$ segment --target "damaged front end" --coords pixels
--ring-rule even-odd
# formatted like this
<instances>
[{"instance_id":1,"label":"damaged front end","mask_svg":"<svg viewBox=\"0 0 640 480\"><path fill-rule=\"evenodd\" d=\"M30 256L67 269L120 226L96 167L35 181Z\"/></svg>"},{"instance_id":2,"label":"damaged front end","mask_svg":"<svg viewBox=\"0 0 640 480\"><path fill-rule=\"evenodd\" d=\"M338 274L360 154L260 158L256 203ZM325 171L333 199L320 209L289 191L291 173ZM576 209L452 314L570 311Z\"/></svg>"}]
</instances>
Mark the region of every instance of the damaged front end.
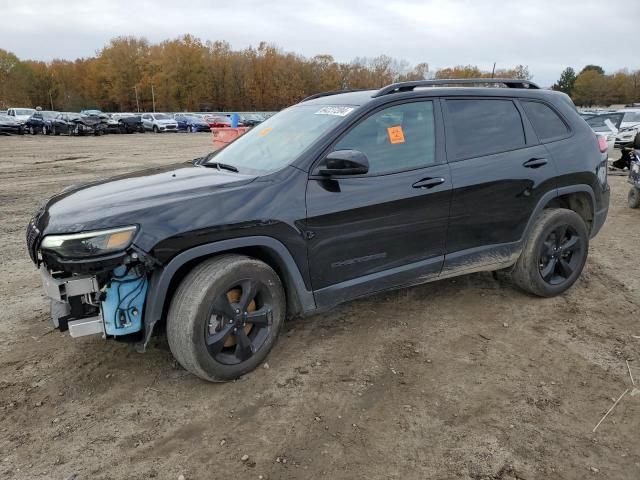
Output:
<instances>
[{"instance_id":1,"label":"damaged front end","mask_svg":"<svg viewBox=\"0 0 640 480\"><path fill-rule=\"evenodd\" d=\"M154 262L132 244L138 227L132 226L60 235L41 236L36 216L29 224L27 231L27 244L30 256L39 268L45 293L51 302L51 314L53 325L61 331L69 331L72 337L97 334L129 341L138 341L142 336L144 307L147 292L149 275Z\"/></svg>"}]
</instances>

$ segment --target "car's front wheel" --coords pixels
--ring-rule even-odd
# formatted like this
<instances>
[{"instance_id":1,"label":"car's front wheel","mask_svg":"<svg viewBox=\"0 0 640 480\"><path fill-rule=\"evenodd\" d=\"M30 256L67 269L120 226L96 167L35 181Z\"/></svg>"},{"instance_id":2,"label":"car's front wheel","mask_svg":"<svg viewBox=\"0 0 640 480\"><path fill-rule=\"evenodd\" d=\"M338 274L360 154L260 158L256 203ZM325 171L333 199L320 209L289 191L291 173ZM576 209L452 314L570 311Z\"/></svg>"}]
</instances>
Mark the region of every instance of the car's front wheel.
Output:
<instances>
[{"instance_id":1,"label":"car's front wheel","mask_svg":"<svg viewBox=\"0 0 640 480\"><path fill-rule=\"evenodd\" d=\"M190 372L208 381L223 381L235 379L255 368L264 360L274 344L285 318L286 308L285 294L279 277L267 264L248 257L230 254L207 260L195 267L183 280L174 294L167 318L167 336L170 348L177 361Z\"/></svg>"},{"instance_id":2,"label":"car's front wheel","mask_svg":"<svg viewBox=\"0 0 640 480\"><path fill-rule=\"evenodd\" d=\"M524 290L533 294L544 297L549 297L561 294L573 285L580 275L586 261L588 253L589 236L585 222L576 212L566 209L545 209L536 222L526 241L522 252L512 272L512 278L517 285Z\"/></svg>"},{"instance_id":3,"label":"car's front wheel","mask_svg":"<svg viewBox=\"0 0 640 480\"><path fill-rule=\"evenodd\" d=\"M159 128L155 125L154 124L152 129L154 133L159 133Z\"/></svg>"}]
</instances>

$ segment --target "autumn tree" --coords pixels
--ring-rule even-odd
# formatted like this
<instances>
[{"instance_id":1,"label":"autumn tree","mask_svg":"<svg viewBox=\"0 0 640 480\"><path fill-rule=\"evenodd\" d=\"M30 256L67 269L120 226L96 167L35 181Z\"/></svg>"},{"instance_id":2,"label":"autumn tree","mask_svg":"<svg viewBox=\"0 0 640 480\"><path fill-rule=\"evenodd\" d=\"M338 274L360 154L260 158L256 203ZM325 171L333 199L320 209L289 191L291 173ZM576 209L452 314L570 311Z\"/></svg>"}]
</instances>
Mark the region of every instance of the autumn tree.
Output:
<instances>
[{"instance_id":1,"label":"autumn tree","mask_svg":"<svg viewBox=\"0 0 640 480\"><path fill-rule=\"evenodd\" d=\"M568 95L571 95L573 91L576 79L576 75L574 69L570 67L566 67L562 72L559 79L552 87L553 91L554 90L560 91Z\"/></svg>"}]
</instances>

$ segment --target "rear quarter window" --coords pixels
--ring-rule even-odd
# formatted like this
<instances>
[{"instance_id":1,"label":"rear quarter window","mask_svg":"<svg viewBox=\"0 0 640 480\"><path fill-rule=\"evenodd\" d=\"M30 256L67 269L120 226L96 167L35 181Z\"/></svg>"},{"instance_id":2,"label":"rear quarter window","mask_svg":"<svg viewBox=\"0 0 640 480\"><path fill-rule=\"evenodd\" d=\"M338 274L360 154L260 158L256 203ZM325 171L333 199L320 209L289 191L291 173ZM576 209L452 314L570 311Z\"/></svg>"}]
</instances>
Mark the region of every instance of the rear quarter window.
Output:
<instances>
[{"instance_id":1,"label":"rear quarter window","mask_svg":"<svg viewBox=\"0 0 640 480\"><path fill-rule=\"evenodd\" d=\"M452 146L453 152L453 158L457 160L502 152L525 147L525 135L521 117L519 111L511 99L447 99L445 103L447 112L447 123L448 151Z\"/></svg>"},{"instance_id":2,"label":"rear quarter window","mask_svg":"<svg viewBox=\"0 0 640 480\"><path fill-rule=\"evenodd\" d=\"M547 141L565 136L569 133L569 129L565 123L555 111L550 107L543 103L532 101L520 101L523 107L527 116L531 123L538 137L541 142Z\"/></svg>"}]
</instances>

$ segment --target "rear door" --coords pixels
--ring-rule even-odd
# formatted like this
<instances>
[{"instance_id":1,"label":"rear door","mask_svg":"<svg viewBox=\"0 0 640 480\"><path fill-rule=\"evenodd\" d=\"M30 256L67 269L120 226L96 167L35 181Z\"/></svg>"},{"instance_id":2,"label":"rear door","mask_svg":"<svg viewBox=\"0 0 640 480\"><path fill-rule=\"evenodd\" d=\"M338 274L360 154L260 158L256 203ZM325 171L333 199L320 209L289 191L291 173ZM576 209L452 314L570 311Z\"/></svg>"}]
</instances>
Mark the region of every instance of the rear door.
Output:
<instances>
[{"instance_id":1,"label":"rear door","mask_svg":"<svg viewBox=\"0 0 640 480\"><path fill-rule=\"evenodd\" d=\"M512 260L517 253L528 221L543 194L556 187L556 169L545 147L539 143L529 122L516 101L508 98L469 98L449 98L444 101L443 112L445 116L447 151L452 176L453 188L450 222L446 244L446 257L443 273L476 268L480 265L498 264Z\"/></svg>"},{"instance_id":2,"label":"rear door","mask_svg":"<svg viewBox=\"0 0 640 480\"><path fill-rule=\"evenodd\" d=\"M307 189L307 227L314 237L307 243L312 284L319 305L324 306L379 290L412 282L418 277L437 276L442 268L451 193L451 179L443 148L444 137L438 101L408 102L382 108L372 113L350 129L337 142L331 150L359 150L367 155L370 165L369 174L328 179L311 176Z\"/></svg>"}]
</instances>

